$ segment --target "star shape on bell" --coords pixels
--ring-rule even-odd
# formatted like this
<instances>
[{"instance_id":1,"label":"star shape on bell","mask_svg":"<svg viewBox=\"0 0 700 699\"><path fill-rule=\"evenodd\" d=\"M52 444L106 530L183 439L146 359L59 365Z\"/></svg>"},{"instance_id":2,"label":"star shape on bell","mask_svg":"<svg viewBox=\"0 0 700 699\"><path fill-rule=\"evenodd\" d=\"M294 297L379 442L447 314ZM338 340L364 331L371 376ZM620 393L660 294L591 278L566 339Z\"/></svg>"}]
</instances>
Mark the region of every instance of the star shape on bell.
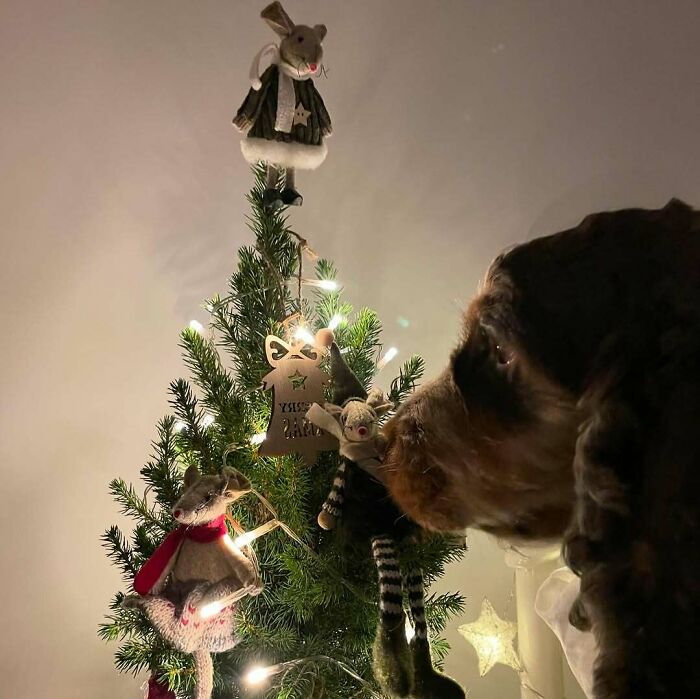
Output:
<instances>
[{"instance_id":1,"label":"star shape on bell","mask_svg":"<svg viewBox=\"0 0 700 699\"><path fill-rule=\"evenodd\" d=\"M311 112L306 110L301 102L299 102L296 107L293 120L293 125L299 125L308 126L308 119L311 113Z\"/></svg>"},{"instance_id":2,"label":"star shape on bell","mask_svg":"<svg viewBox=\"0 0 700 699\"><path fill-rule=\"evenodd\" d=\"M479 618L475 621L458 627L459 633L472 644L478 654L479 672L482 677L497 663L506 665L519 672L522 668L514 644L517 633L517 627L516 623L504 620L499 617L489 600L484 598L482 604Z\"/></svg>"},{"instance_id":3,"label":"star shape on bell","mask_svg":"<svg viewBox=\"0 0 700 699\"><path fill-rule=\"evenodd\" d=\"M293 389L296 390L305 389L305 382L307 377L301 374L298 368L295 373L288 377L292 384Z\"/></svg>"}]
</instances>

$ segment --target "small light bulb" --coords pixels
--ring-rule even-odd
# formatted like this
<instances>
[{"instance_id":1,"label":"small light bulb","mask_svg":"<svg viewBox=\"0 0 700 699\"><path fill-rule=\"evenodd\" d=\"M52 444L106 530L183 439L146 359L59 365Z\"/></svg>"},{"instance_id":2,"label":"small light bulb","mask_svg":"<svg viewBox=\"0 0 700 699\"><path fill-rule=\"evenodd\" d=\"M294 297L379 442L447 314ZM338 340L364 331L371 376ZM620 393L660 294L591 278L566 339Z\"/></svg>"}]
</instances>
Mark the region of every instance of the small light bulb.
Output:
<instances>
[{"instance_id":1,"label":"small light bulb","mask_svg":"<svg viewBox=\"0 0 700 699\"><path fill-rule=\"evenodd\" d=\"M390 347L379 361L378 364L378 368L381 369L383 368L391 361L396 357L398 353L398 349L395 347Z\"/></svg>"},{"instance_id":2,"label":"small light bulb","mask_svg":"<svg viewBox=\"0 0 700 699\"><path fill-rule=\"evenodd\" d=\"M322 289L328 291L335 291L339 288L339 284L334 280L317 280L317 286Z\"/></svg>"},{"instance_id":3,"label":"small light bulb","mask_svg":"<svg viewBox=\"0 0 700 699\"><path fill-rule=\"evenodd\" d=\"M215 417L209 413L206 413L202 418L202 425L206 428L210 427L215 421Z\"/></svg>"},{"instance_id":4,"label":"small light bulb","mask_svg":"<svg viewBox=\"0 0 700 699\"><path fill-rule=\"evenodd\" d=\"M406 640L410 643L415 636L415 630L407 618L405 625L405 632Z\"/></svg>"},{"instance_id":5,"label":"small light bulb","mask_svg":"<svg viewBox=\"0 0 700 699\"><path fill-rule=\"evenodd\" d=\"M294 333L294 338L312 346L314 346L315 342L315 338L307 328L303 326L298 326Z\"/></svg>"},{"instance_id":6,"label":"small light bulb","mask_svg":"<svg viewBox=\"0 0 700 699\"><path fill-rule=\"evenodd\" d=\"M328 324L328 328L333 331L342 323L346 320L342 314L335 314L330 320Z\"/></svg>"},{"instance_id":7,"label":"small light bulb","mask_svg":"<svg viewBox=\"0 0 700 699\"><path fill-rule=\"evenodd\" d=\"M255 685L260 684L266 680L270 676L270 672L269 668L258 666L253 668L246 674L245 679L246 683L250 685Z\"/></svg>"},{"instance_id":8,"label":"small light bulb","mask_svg":"<svg viewBox=\"0 0 700 699\"><path fill-rule=\"evenodd\" d=\"M200 617L203 619L207 619L212 617L219 613L223 609L225 605L220 601L216 601L208 604L202 607L199 611Z\"/></svg>"},{"instance_id":9,"label":"small light bulb","mask_svg":"<svg viewBox=\"0 0 700 699\"><path fill-rule=\"evenodd\" d=\"M252 541L256 538L252 532L246 532L236 537L233 541L233 545L237 548L242 548L249 545Z\"/></svg>"},{"instance_id":10,"label":"small light bulb","mask_svg":"<svg viewBox=\"0 0 700 699\"><path fill-rule=\"evenodd\" d=\"M490 648L492 653L496 653L500 651L501 645L500 639L495 636L491 636L486 638L487 644Z\"/></svg>"},{"instance_id":11,"label":"small light bulb","mask_svg":"<svg viewBox=\"0 0 700 699\"><path fill-rule=\"evenodd\" d=\"M181 420L177 420L174 424L174 430L177 432L181 432L186 429L187 426L185 422Z\"/></svg>"},{"instance_id":12,"label":"small light bulb","mask_svg":"<svg viewBox=\"0 0 700 699\"><path fill-rule=\"evenodd\" d=\"M200 335L204 335L204 326L198 321L193 319L189 323L189 328L194 331L198 333Z\"/></svg>"},{"instance_id":13,"label":"small light bulb","mask_svg":"<svg viewBox=\"0 0 700 699\"><path fill-rule=\"evenodd\" d=\"M257 445L261 444L265 440L267 436L266 432L262 432L252 436L249 441L253 445Z\"/></svg>"}]
</instances>

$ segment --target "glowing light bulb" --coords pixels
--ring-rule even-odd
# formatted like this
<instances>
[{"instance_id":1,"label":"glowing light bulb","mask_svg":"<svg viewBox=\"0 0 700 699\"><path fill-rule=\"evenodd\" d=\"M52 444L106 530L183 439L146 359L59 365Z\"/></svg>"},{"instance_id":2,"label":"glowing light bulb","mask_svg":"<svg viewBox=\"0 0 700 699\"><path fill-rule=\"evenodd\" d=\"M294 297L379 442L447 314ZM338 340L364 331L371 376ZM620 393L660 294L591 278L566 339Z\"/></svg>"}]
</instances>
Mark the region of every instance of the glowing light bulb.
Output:
<instances>
[{"instance_id":1,"label":"glowing light bulb","mask_svg":"<svg viewBox=\"0 0 700 699\"><path fill-rule=\"evenodd\" d=\"M322 289L328 291L335 291L339 288L339 284L334 280L317 280L317 286Z\"/></svg>"},{"instance_id":2,"label":"glowing light bulb","mask_svg":"<svg viewBox=\"0 0 700 699\"><path fill-rule=\"evenodd\" d=\"M252 436L249 441L253 445L259 445L265 440L267 436L266 432L262 432Z\"/></svg>"},{"instance_id":3,"label":"glowing light bulb","mask_svg":"<svg viewBox=\"0 0 700 699\"><path fill-rule=\"evenodd\" d=\"M194 331L198 333L200 335L204 335L204 326L198 321L193 319L189 323L189 328Z\"/></svg>"},{"instance_id":4,"label":"glowing light bulb","mask_svg":"<svg viewBox=\"0 0 700 699\"><path fill-rule=\"evenodd\" d=\"M203 619L207 619L212 617L219 613L225 606L222 602L216 601L208 604L202 607L199 611L200 617Z\"/></svg>"},{"instance_id":5,"label":"glowing light bulb","mask_svg":"<svg viewBox=\"0 0 700 699\"><path fill-rule=\"evenodd\" d=\"M406 640L410 643L415 636L415 629L414 629L407 617L405 625L405 632Z\"/></svg>"},{"instance_id":6,"label":"glowing light bulb","mask_svg":"<svg viewBox=\"0 0 700 699\"><path fill-rule=\"evenodd\" d=\"M266 680L271 674L270 669L262 666L258 666L253 668L246 674L245 678L245 682L250 685L256 685L260 684Z\"/></svg>"},{"instance_id":7,"label":"glowing light bulb","mask_svg":"<svg viewBox=\"0 0 700 699\"><path fill-rule=\"evenodd\" d=\"M330 320L327 327L331 330L335 330L339 325L345 321L344 315L339 314L335 314Z\"/></svg>"},{"instance_id":8,"label":"glowing light bulb","mask_svg":"<svg viewBox=\"0 0 700 699\"><path fill-rule=\"evenodd\" d=\"M206 428L210 427L215 421L215 417L209 413L206 413L202 418L202 425Z\"/></svg>"},{"instance_id":9,"label":"glowing light bulb","mask_svg":"<svg viewBox=\"0 0 700 699\"><path fill-rule=\"evenodd\" d=\"M187 426L185 422L181 420L177 420L174 424L174 430L177 432L181 432L186 429Z\"/></svg>"},{"instance_id":10,"label":"glowing light bulb","mask_svg":"<svg viewBox=\"0 0 700 699\"><path fill-rule=\"evenodd\" d=\"M256 537L253 532L246 532L236 537L233 541L233 545L238 548L241 548L249 545Z\"/></svg>"},{"instance_id":11,"label":"glowing light bulb","mask_svg":"<svg viewBox=\"0 0 700 699\"><path fill-rule=\"evenodd\" d=\"M391 361L396 357L398 353L398 349L395 347L390 347L386 352L381 358L378 363L378 369L382 369Z\"/></svg>"},{"instance_id":12,"label":"glowing light bulb","mask_svg":"<svg viewBox=\"0 0 700 699\"><path fill-rule=\"evenodd\" d=\"M298 326L294 333L294 338L297 340L302 341L312 346L315 344L315 337L306 327L302 326Z\"/></svg>"}]
</instances>

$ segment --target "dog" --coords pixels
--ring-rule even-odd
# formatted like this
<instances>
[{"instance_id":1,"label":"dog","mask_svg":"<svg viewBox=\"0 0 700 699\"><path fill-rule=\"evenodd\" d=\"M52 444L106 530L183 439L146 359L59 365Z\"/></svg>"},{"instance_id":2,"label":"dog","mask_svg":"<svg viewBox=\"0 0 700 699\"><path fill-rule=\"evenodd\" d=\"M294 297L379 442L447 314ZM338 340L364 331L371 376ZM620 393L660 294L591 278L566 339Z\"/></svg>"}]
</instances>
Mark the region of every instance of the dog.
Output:
<instances>
[{"instance_id":1,"label":"dog","mask_svg":"<svg viewBox=\"0 0 700 699\"><path fill-rule=\"evenodd\" d=\"M462 337L444 372L406 401L386 427L387 442L383 478L394 500L414 520L430 530L447 531L475 528L512 540L562 540L565 561L581 577L581 593L569 616L574 626L593 629L600 650L594 673L594 693L598 699L635 699L700 696L700 664L694 658L700 624L700 257L700 212L674 199L660 210L630 209L589 215L575 228L524 243L497 257L465 315Z\"/></svg>"}]
</instances>

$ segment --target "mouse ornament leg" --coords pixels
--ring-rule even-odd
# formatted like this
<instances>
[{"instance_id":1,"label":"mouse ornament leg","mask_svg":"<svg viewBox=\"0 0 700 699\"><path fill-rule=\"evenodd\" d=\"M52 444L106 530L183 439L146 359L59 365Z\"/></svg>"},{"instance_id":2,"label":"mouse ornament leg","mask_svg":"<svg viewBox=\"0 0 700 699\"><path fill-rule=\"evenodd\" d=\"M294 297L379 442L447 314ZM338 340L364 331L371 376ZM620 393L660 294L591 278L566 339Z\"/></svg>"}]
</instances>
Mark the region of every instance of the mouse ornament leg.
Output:
<instances>
[{"instance_id":1,"label":"mouse ornament leg","mask_svg":"<svg viewBox=\"0 0 700 699\"><path fill-rule=\"evenodd\" d=\"M393 697L408 697L413 686L413 667L406 635L406 620L403 608L402 578L394 541L390 536L385 535L372 538L372 552L378 574L380 616L373 649L373 667L375 676L381 687Z\"/></svg>"},{"instance_id":2,"label":"mouse ornament leg","mask_svg":"<svg viewBox=\"0 0 700 699\"><path fill-rule=\"evenodd\" d=\"M254 59L250 73L251 88L233 121L237 129L247 135L241 142L241 150L246 160L251 163L264 162L267 167L267 188L263 196L263 205L270 209L302 204L303 198L296 189L295 169L315 169L325 160L327 149L324 139L332 133L331 120L321 97L314 85L312 77L320 75L322 68L323 50L321 45L327 31L325 25L296 25L287 14L279 2L273 2L262 11L261 16L280 38L280 44L267 44ZM260 74L260 65L264 57L271 59L271 65ZM286 176L284 188L280 193L278 186L282 170Z\"/></svg>"},{"instance_id":3,"label":"mouse ornament leg","mask_svg":"<svg viewBox=\"0 0 700 699\"><path fill-rule=\"evenodd\" d=\"M414 569L407 574L404 580L404 585L408 598L415 634L410 643L414 674L413 679L413 696L428 699L464 699L465 695L461 687L449 677L436 671L433 666L430 649L429 634L425 613L424 584L422 571Z\"/></svg>"}]
</instances>

